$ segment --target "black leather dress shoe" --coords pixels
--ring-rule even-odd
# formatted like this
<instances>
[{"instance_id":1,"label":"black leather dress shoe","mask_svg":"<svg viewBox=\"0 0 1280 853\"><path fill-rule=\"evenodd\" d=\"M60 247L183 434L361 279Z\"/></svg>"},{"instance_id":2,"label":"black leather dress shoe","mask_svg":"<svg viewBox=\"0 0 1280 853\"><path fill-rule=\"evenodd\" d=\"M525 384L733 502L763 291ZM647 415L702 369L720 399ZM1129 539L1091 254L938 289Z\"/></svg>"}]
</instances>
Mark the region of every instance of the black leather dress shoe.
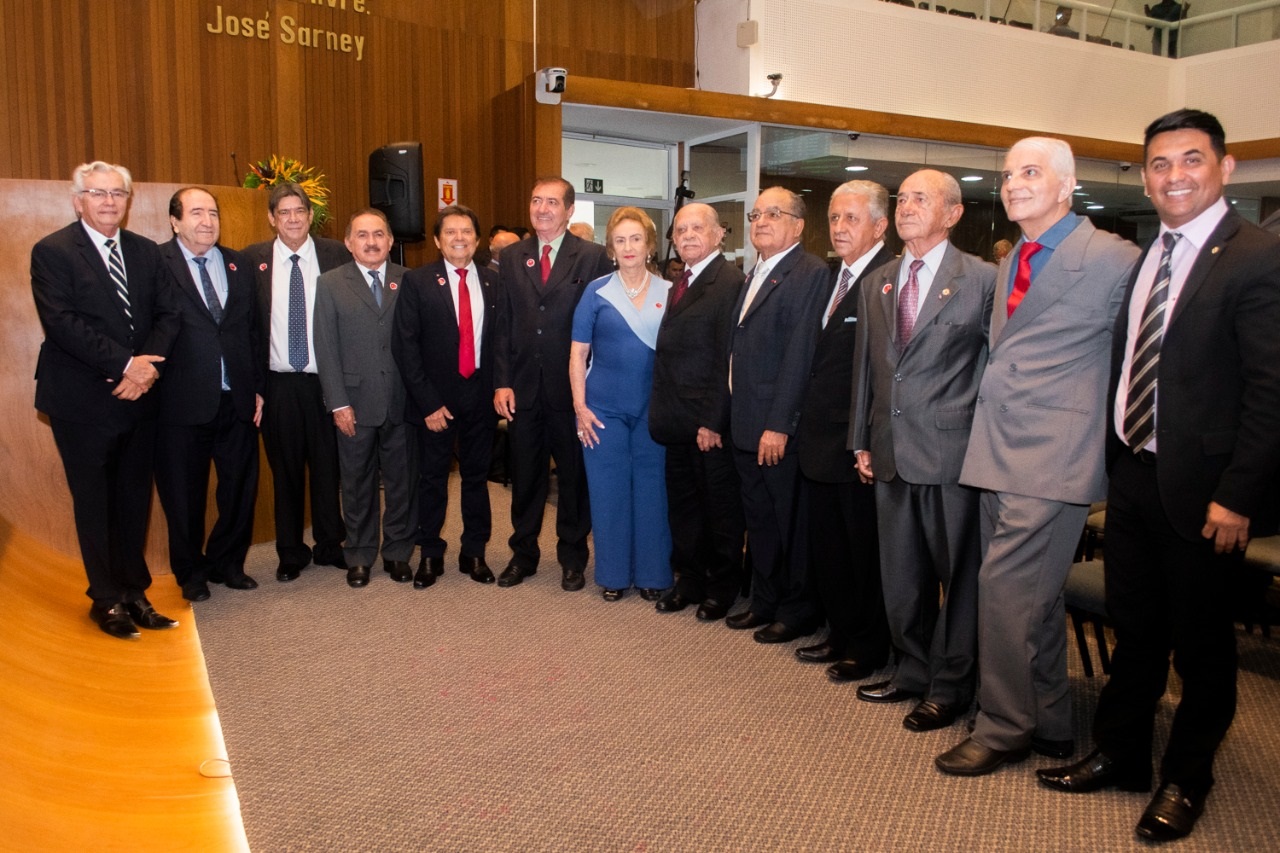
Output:
<instances>
[{"instance_id":1,"label":"black leather dress shoe","mask_svg":"<svg viewBox=\"0 0 1280 853\"><path fill-rule=\"evenodd\" d=\"M750 610L746 610L728 617L724 620L727 627L733 630L744 630L756 628L770 624L772 620L768 618L760 616Z\"/></svg>"},{"instance_id":2,"label":"black leather dress shoe","mask_svg":"<svg viewBox=\"0 0 1280 853\"><path fill-rule=\"evenodd\" d=\"M413 587L416 589L424 589L434 584L437 578L436 574L432 570L429 562L423 560L420 564L413 578Z\"/></svg>"},{"instance_id":3,"label":"black leather dress shoe","mask_svg":"<svg viewBox=\"0 0 1280 853\"><path fill-rule=\"evenodd\" d=\"M536 568L525 568L512 561L497 578L497 586L502 587L511 587L520 584L525 578L534 576L536 573Z\"/></svg>"},{"instance_id":4,"label":"black leather dress shoe","mask_svg":"<svg viewBox=\"0 0 1280 853\"><path fill-rule=\"evenodd\" d=\"M442 576L444 571L443 564L443 557L429 557L425 555L420 555L417 572L414 576L415 588L423 588L430 585L434 582L434 578ZM430 575L432 580L419 587L418 578L426 575Z\"/></svg>"},{"instance_id":5,"label":"black leather dress shoe","mask_svg":"<svg viewBox=\"0 0 1280 853\"><path fill-rule=\"evenodd\" d=\"M890 681L883 681L861 686L857 690L857 698L864 701L875 703L896 703L908 700L921 698L919 693L897 687Z\"/></svg>"},{"instance_id":6,"label":"black leather dress shoe","mask_svg":"<svg viewBox=\"0 0 1280 853\"><path fill-rule=\"evenodd\" d=\"M965 776L978 776L988 774L1006 764L1019 763L1029 756L1029 748L1023 747L1019 749L1006 751L988 748L969 737L956 746L935 758L935 765L941 771L950 775Z\"/></svg>"},{"instance_id":7,"label":"black leather dress shoe","mask_svg":"<svg viewBox=\"0 0 1280 853\"><path fill-rule=\"evenodd\" d=\"M695 602L682 595L678 590L674 590L658 600L655 605L655 610L659 612L670 613L682 611Z\"/></svg>"},{"instance_id":8,"label":"black leather dress shoe","mask_svg":"<svg viewBox=\"0 0 1280 853\"><path fill-rule=\"evenodd\" d=\"M794 626L779 622L774 622L754 632L753 637L756 643L767 644L775 644L789 642L812 633L812 629L804 626Z\"/></svg>"},{"instance_id":9,"label":"black leather dress shoe","mask_svg":"<svg viewBox=\"0 0 1280 853\"><path fill-rule=\"evenodd\" d=\"M714 599L706 599L700 604L696 613L696 617L699 621L708 622L721 620L725 618L730 608L731 604L718 601Z\"/></svg>"},{"instance_id":10,"label":"black leather dress shoe","mask_svg":"<svg viewBox=\"0 0 1280 853\"><path fill-rule=\"evenodd\" d=\"M561 587L565 591L578 591L583 589L585 585L585 579L584 572L579 569L563 568Z\"/></svg>"},{"instance_id":11,"label":"black leather dress shoe","mask_svg":"<svg viewBox=\"0 0 1280 853\"><path fill-rule=\"evenodd\" d=\"M91 619L99 626L102 631L113 637L123 639L135 639L141 637L124 604L119 603L109 606L96 603L91 606L89 614Z\"/></svg>"},{"instance_id":12,"label":"black leather dress shoe","mask_svg":"<svg viewBox=\"0 0 1280 853\"><path fill-rule=\"evenodd\" d=\"M865 680L881 667L854 659L844 659L836 662L827 667L826 673L831 682L842 683Z\"/></svg>"},{"instance_id":13,"label":"black leather dress shoe","mask_svg":"<svg viewBox=\"0 0 1280 853\"><path fill-rule=\"evenodd\" d=\"M798 660L808 663L831 663L842 659L842 653L828 642L824 642L816 645L797 648L794 653Z\"/></svg>"},{"instance_id":14,"label":"black leather dress shoe","mask_svg":"<svg viewBox=\"0 0 1280 853\"><path fill-rule=\"evenodd\" d=\"M289 582L297 579L304 567L297 564L281 563L276 572L276 577L279 582Z\"/></svg>"},{"instance_id":15,"label":"black leather dress shoe","mask_svg":"<svg viewBox=\"0 0 1280 853\"><path fill-rule=\"evenodd\" d=\"M920 732L936 730L950 726L967 706L962 706L955 703L939 703L924 699L903 720L904 727L910 730Z\"/></svg>"},{"instance_id":16,"label":"black leather dress shoe","mask_svg":"<svg viewBox=\"0 0 1280 853\"><path fill-rule=\"evenodd\" d=\"M181 587L183 599L193 602L198 602L207 600L212 596L208 584L203 581L191 581Z\"/></svg>"},{"instance_id":17,"label":"black leather dress shoe","mask_svg":"<svg viewBox=\"0 0 1280 853\"><path fill-rule=\"evenodd\" d=\"M616 589L606 588L602 590L602 597L604 601L611 602L616 602L622 599L626 591L622 589Z\"/></svg>"},{"instance_id":18,"label":"black leather dress shoe","mask_svg":"<svg viewBox=\"0 0 1280 853\"><path fill-rule=\"evenodd\" d=\"M462 572L469 575L473 581L485 584L495 583L495 576L485 561L484 556L476 557L460 556L459 561L459 567Z\"/></svg>"},{"instance_id":19,"label":"black leather dress shoe","mask_svg":"<svg viewBox=\"0 0 1280 853\"><path fill-rule=\"evenodd\" d=\"M347 571L347 582L350 587L355 588L363 588L369 583L370 577L370 567L366 566L350 566Z\"/></svg>"},{"instance_id":20,"label":"black leather dress shoe","mask_svg":"<svg viewBox=\"0 0 1280 853\"><path fill-rule=\"evenodd\" d=\"M391 577L395 582L404 583L411 581L414 574L408 562L399 560L388 560L384 559L384 569Z\"/></svg>"},{"instance_id":21,"label":"black leather dress shoe","mask_svg":"<svg viewBox=\"0 0 1280 853\"><path fill-rule=\"evenodd\" d=\"M1150 790L1150 770L1121 767L1101 750L1095 749L1081 761L1062 767L1038 769L1036 775L1041 783L1056 790L1074 793L1087 793L1111 787L1130 792L1146 792Z\"/></svg>"},{"instance_id":22,"label":"black leather dress shoe","mask_svg":"<svg viewBox=\"0 0 1280 853\"><path fill-rule=\"evenodd\" d=\"M134 601L126 602L124 606L129 616L138 627L150 630L161 630L175 627L180 623L158 613L145 597Z\"/></svg>"},{"instance_id":23,"label":"black leather dress shoe","mask_svg":"<svg viewBox=\"0 0 1280 853\"><path fill-rule=\"evenodd\" d=\"M655 588L640 588L639 593L642 599L649 602L658 602L663 596L663 590Z\"/></svg>"},{"instance_id":24,"label":"black leather dress shoe","mask_svg":"<svg viewBox=\"0 0 1280 853\"><path fill-rule=\"evenodd\" d=\"M258 583L251 577L246 574L241 574L223 579L215 578L210 579L212 582L222 584L230 589L243 590L250 590L258 588Z\"/></svg>"},{"instance_id":25,"label":"black leather dress shoe","mask_svg":"<svg viewBox=\"0 0 1280 853\"><path fill-rule=\"evenodd\" d=\"M1165 782L1159 787L1135 828L1137 834L1143 838L1160 842L1173 840L1187 836L1193 829L1198 818L1203 812L1206 794L1188 787Z\"/></svg>"},{"instance_id":26,"label":"black leather dress shoe","mask_svg":"<svg viewBox=\"0 0 1280 853\"><path fill-rule=\"evenodd\" d=\"M1067 759L1075 752L1075 743L1073 739L1059 740L1048 739L1033 735L1030 741L1030 746L1033 752L1040 755L1057 759Z\"/></svg>"}]
</instances>

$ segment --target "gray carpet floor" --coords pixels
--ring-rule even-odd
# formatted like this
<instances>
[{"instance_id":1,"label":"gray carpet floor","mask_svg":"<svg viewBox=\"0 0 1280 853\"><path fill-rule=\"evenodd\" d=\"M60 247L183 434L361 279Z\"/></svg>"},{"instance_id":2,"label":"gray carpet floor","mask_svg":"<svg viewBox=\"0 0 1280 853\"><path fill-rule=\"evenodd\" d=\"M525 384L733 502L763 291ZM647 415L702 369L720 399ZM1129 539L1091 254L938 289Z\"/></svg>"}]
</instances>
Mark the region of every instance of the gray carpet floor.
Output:
<instances>
[{"instance_id":1,"label":"gray carpet floor","mask_svg":"<svg viewBox=\"0 0 1280 853\"><path fill-rule=\"evenodd\" d=\"M395 583L379 567L367 589L351 590L340 570L312 566L291 584L276 583L273 546L255 546L248 569L262 584L250 593L215 587L213 598L196 606L197 624L253 851L782 850L1101 851L1143 849L1132 832L1147 795L1106 792L1073 797L1037 786L1033 769L1058 763L1038 757L978 779L949 778L933 769L932 758L966 736L963 725L917 735L900 725L909 705L876 706L856 701L853 686L829 684L820 666L797 663L793 644L760 646L746 633L697 622L692 613L658 614L634 592L618 603L603 603L594 584L575 594L560 590L552 536L543 535L543 570L515 589L481 585L458 573L452 550L444 577L427 591ZM1182 851L1280 850L1280 640L1241 633L1240 711L1217 762L1218 785L1193 836L1170 847ZM1085 679L1071 640L1072 685L1080 744L1088 748L1088 726L1103 676ZM496 572L506 563L508 492L492 485L495 528L487 559ZM1158 727L1167 732L1176 679ZM458 530L456 480L449 527Z\"/></svg>"}]
</instances>

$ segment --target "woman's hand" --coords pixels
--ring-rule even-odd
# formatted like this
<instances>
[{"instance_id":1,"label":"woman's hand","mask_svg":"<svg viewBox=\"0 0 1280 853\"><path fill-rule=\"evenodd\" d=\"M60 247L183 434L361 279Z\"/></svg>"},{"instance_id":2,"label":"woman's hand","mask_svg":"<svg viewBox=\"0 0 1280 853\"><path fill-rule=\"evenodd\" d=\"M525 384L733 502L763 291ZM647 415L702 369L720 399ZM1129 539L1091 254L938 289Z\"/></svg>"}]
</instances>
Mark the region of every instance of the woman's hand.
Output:
<instances>
[{"instance_id":1,"label":"woman's hand","mask_svg":"<svg viewBox=\"0 0 1280 853\"><path fill-rule=\"evenodd\" d=\"M592 411L584 405L576 408L577 436L585 448L592 448L600 444L596 429L604 430L604 425L596 417Z\"/></svg>"}]
</instances>

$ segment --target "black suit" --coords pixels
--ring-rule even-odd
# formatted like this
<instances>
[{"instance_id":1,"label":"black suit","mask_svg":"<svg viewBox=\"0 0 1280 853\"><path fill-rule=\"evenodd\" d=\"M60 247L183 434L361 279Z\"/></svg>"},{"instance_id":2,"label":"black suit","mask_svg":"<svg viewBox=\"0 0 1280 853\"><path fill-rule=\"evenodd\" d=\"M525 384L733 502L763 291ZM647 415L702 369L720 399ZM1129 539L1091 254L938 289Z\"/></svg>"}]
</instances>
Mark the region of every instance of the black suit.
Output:
<instances>
[{"instance_id":1,"label":"black suit","mask_svg":"<svg viewBox=\"0 0 1280 853\"><path fill-rule=\"evenodd\" d=\"M691 283L678 303L668 306L657 337L653 387L649 407L649 430L654 439L666 446L665 476L673 544L671 563L677 578L677 592L693 602L711 599L729 606L735 599L741 580L744 527L740 483L734 463L729 429L730 407L728 384L729 341L736 319L734 312L744 279L741 271L718 253ZM702 452L695 440L700 427L720 434L723 446Z\"/></svg>"},{"instance_id":2,"label":"black suit","mask_svg":"<svg viewBox=\"0 0 1280 853\"><path fill-rule=\"evenodd\" d=\"M468 290L480 287L484 308L478 349L479 365L468 379L459 374L460 335L456 308L444 261L437 261L406 273L400 293L391 348L407 390L405 419L413 426L420 453L418 542L425 557L443 557L447 545L440 536L446 513L448 479L455 442L458 448L463 528L459 555L483 558L491 530L491 511L487 481L497 417L493 407L493 336L498 288L497 274L485 267L476 268L479 281L468 280ZM453 417L442 432L433 432L424 425L426 417L446 406Z\"/></svg>"},{"instance_id":3,"label":"black suit","mask_svg":"<svg viewBox=\"0 0 1280 853\"><path fill-rule=\"evenodd\" d=\"M220 322L216 322L203 296L198 271L187 260L176 237L160 249L181 319L181 329L165 367L165 381L159 384L161 430L156 443L156 481L168 524L170 564L180 585L236 578L244 574L243 565L252 537L258 475L257 429L253 422L257 395L263 392L264 379L258 343L256 295L252 269L240 253L218 246L228 288ZM217 522L205 542L205 513L211 461L217 471ZM222 391L224 363L229 391Z\"/></svg>"},{"instance_id":4,"label":"black suit","mask_svg":"<svg viewBox=\"0 0 1280 853\"><path fill-rule=\"evenodd\" d=\"M31 252L32 291L45 336L36 371L36 408L49 416L73 500L77 534L89 582L88 595L101 606L140 599L151 582L144 555L158 403L154 388L134 402L111 396L132 355L168 355L180 325L156 244L123 229L116 234L126 270L132 325L116 292L102 257L82 224L77 221L39 241Z\"/></svg>"},{"instance_id":5,"label":"black suit","mask_svg":"<svg viewBox=\"0 0 1280 853\"><path fill-rule=\"evenodd\" d=\"M514 389L516 413L508 428L512 459L512 561L526 569L536 568L540 555L538 541L549 488L549 462L555 460L558 483L557 518L557 557L563 569L584 571L588 558L587 540L591 525L581 445L578 441L568 371L573 313L588 283L611 272L613 267L603 248L566 232L546 284L541 283L538 239L535 235L503 249L494 338L494 386Z\"/></svg>"},{"instance_id":6,"label":"black suit","mask_svg":"<svg viewBox=\"0 0 1280 853\"><path fill-rule=\"evenodd\" d=\"M872 666L887 660L890 644L881 582L874 485L860 483L853 452L847 448L852 393L859 284L869 272L894 259L893 253L883 245L853 282L818 334L808 385L795 438L802 478L802 514L808 538L810 574L830 627L828 643L844 656ZM828 293L836 288L842 266L833 273Z\"/></svg>"},{"instance_id":7,"label":"black suit","mask_svg":"<svg viewBox=\"0 0 1280 853\"><path fill-rule=\"evenodd\" d=\"M244 253L256 276L262 365L267 380L261 432L273 478L276 548L281 564L305 566L312 561L312 551L303 541L305 510L304 484L309 487L313 533L317 561L340 564L345 529L339 506L339 485L336 434L332 418L326 408L318 374L272 371L269 364L272 299L272 279L276 239L247 246ZM343 243L326 238L312 238L321 274L352 260ZM308 317L308 336L314 335L314 325Z\"/></svg>"},{"instance_id":8,"label":"black suit","mask_svg":"<svg viewBox=\"0 0 1280 853\"><path fill-rule=\"evenodd\" d=\"M827 294L830 273L826 264L795 245L769 272L744 317L741 309L749 294L750 282L743 287L734 309L735 326L731 342L732 374L731 433L742 490L752 567L751 612L795 628L812 625L818 612L807 582L804 537L796 535L796 503L799 481L798 457L790 440L778 465L757 465L758 446L765 429L794 437L800 418L801 404L810 372L820 314Z\"/></svg>"},{"instance_id":9,"label":"black suit","mask_svg":"<svg viewBox=\"0 0 1280 853\"><path fill-rule=\"evenodd\" d=\"M1196 256L1163 335L1158 365L1155 456L1136 456L1115 432L1113 408L1108 410L1110 479L1106 526L1106 601L1117 639L1110 680L1100 696L1094 728L1100 749L1120 764L1140 774L1150 767L1155 712L1166 687L1170 651L1184 686L1161 767L1161 780L1204 791L1212 784L1213 757L1234 716L1236 693L1236 645L1229 593L1241 570L1242 551L1218 556L1200 533L1211 500L1250 519L1249 536L1264 536L1276 532L1276 481L1280 458L1280 241L1229 210ZM1119 385L1128 334L1130 300L1141 275L1141 260L1130 282L1114 333L1111 395L1128 395Z\"/></svg>"}]
</instances>

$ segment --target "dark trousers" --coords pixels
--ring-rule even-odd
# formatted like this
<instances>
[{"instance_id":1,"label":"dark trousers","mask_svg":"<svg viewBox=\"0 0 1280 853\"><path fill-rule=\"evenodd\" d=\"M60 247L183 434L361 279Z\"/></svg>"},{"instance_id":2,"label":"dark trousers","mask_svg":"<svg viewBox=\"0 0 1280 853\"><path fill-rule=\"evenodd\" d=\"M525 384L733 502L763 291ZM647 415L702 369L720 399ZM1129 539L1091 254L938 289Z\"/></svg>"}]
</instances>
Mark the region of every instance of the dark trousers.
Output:
<instances>
[{"instance_id":1,"label":"dark trousers","mask_svg":"<svg viewBox=\"0 0 1280 853\"><path fill-rule=\"evenodd\" d=\"M807 537L797 529L799 477L798 459L793 452L785 455L776 466L757 465L757 452L734 448L733 455L742 485L743 506L749 542L751 567L751 612L791 626L808 626L817 620L818 612L808 581L806 559Z\"/></svg>"},{"instance_id":2,"label":"dark trousers","mask_svg":"<svg viewBox=\"0 0 1280 853\"><path fill-rule=\"evenodd\" d=\"M822 604L829 627L828 642L845 657L873 665L883 664L889 657L890 641L882 589L874 486L860 483L824 483L804 477L802 481L804 511L809 539L809 563L814 590Z\"/></svg>"},{"instance_id":3,"label":"dark trousers","mask_svg":"<svg viewBox=\"0 0 1280 853\"><path fill-rule=\"evenodd\" d=\"M326 562L337 562L341 556L345 531L339 505L339 477L334 423L324 404L318 376L314 374L274 372L269 372L268 389L263 411L262 438L273 477L276 547L280 562L305 566L312 561L312 551L303 541L306 493L310 495L315 557Z\"/></svg>"},{"instance_id":4,"label":"dark trousers","mask_svg":"<svg viewBox=\"0 0 1280 853\"><path fill-rule=\"evenodd\" d=\"M1117 762L1139 770L1150 767L1156 707L1166 689L1170 656L1182 683L1182 697L1175 713L1161 767L1161 780L1207 790L1213 783L1213 758L1233 719L1236 705L1237 651L1229 597L1233 581L1242 570L1243 552L1215 555L1211 540L1189 541L1179 536L1167 522L1157 490L1157 467L1124 453L1111 470L1105 529L1106 605L1116 636L1110 678L1100 695L1093 730L1099 747Z\"/></svg>"},{"instance_id":5,"label":"dark trousers","mask_svg":"<svg viewBox=\"0 0 1280 853\"><path fill-rule=\"evenodd\" d=\"M418 500L419 513L417 537L424 557L443 557L448 546L440 535L446 516L449 474L455 445L459 462L461 514L463 529L460 545L460 556L483 557L491 532L491 509L487 482L498 419L492 405L492 390L478 382L478 373L472 379L463 383L461 397L450 410L454 417L442 432L431 432L420 420L413 425L421 460Z\"/></svg>"},{"instance_id":6,"label":"dark trousers","mask_svg":"<svg viewBox=\"0 0 1280 853\"><path fill-rule=\"evenodd\" d=\"M742 584L745 524L743 516L741 485L726 435L725 446L702 452L694 442L666 445L665 477L669 522L673 543L671 562L680 595L698 603L709 599L728 605L732 605Z\"/></svg>"},{"instance_id":7,"label":"dark trousers","mask_svg":"<svg viewBox=\"0 0 1280 853\"><path fill-rule=\"evenodd\" d=\"M144 556L151 490L156 422L150 419L119 426L77 423L50 417L55 443L61 456L73 504L77 535L89 583L87 594L96 603L109 605L141 598L152 581Z\"/></svg>"},{"instance_id":8,"label":"dark trousers","mask_svg":"<svg viewBox=\"0 0 1280 853\"><path fill-rule=\"evenodd\" d=\"M518 410L508 429L512 455L511 487L512 491L511 512L513 531L509 544L513 552L513 562L525 567L536 568L540 557L539 538L550 485L550 462L554 460L557 472L557 558L562 568L584 571L589 558L588 537L591 530L590 510L581 445L576 434L576 419L572 410L560 411L547 408L540 399L531 406Z\"/></svg>"},{"instance_id":9,"label":"dark trousers","mask_svg":"<svg viewBox=\"0 0 1280 853\"><path fill-rule=\"evenodd\" d=\"M215 419L204 425L162 425L156 440L156 484L167 521L171 568L179 584L236 578L244 574L244 562L252 537L259 466L256 428L251 421L238 420L230 393L223 393ZM205 519L211 462L218 478L215 494L218 517L205 544Z\"/></svg>"}]
</instances>

